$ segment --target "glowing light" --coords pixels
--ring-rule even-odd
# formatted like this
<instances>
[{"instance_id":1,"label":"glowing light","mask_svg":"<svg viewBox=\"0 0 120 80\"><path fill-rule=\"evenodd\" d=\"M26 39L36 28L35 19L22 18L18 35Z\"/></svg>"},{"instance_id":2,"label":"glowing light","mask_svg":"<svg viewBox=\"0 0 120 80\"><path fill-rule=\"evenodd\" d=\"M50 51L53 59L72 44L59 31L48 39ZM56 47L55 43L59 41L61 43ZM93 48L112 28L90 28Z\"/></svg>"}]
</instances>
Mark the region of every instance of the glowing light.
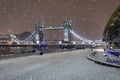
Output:
<instances>
[{"instance_id":1,"label":"glowing light","mask_svg":"<svg viewBox=\"0 0 120 80\"><path fill-rule=\"evenodd\" d=\"M20 44L20 42L17 42L17 44Z\"/></svg>"},{"instance_id":2,"label":"glowing light","mask_svg":"<svg viewBox=\"0 0 120 80\"><path fill-rule=\"evenodd\" d=\"M73 42L73 44L76 44L76 42Z\"/></svg>"},{"instance_id":3,"label":"glowing light","mask_svg":"<svg viewBox=\"0 0 120 80\"><path fill-rule=\"evenodd\" d=\"M39 44L39 41L36 41L37 44Z\"/></svg>"},{"instance_id":4,"label":"glowing light","mask_svg":"<svg viewBox=\"0 0 120 80\"><path fill-rule=\"evenodd\" d=\"M62 44L62 41L59 41L59 44Z\"/></svg>"},{"instance_id":5,"label":"glowing light","mask_svg":"<svg viewBox=\"0 0 120 80\"><path fill-rule=\"evenodd\" d=\"M85 42L82 42L82 44L85 44Z\"/></svg>"}]
</instances>

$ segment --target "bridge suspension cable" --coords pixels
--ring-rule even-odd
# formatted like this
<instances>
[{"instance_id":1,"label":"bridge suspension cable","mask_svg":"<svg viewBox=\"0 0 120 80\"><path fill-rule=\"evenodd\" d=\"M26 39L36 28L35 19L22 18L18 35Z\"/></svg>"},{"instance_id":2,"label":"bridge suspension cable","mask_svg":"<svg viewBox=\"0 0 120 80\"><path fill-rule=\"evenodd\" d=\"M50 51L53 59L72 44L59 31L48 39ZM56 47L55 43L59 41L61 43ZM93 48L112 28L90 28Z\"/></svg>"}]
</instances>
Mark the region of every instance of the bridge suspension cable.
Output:
<instances>
[{"instance_id":1,"label":"bridge suspension cable","mask_svg":"<svg viewBox=\"0 0 120 80\"><path fill-rule=\"evenodd\" d=\"M70 30L70 33L74 35L72 36L74 36L80 40L86 42L93 42L93 41L85 38L81 36L72 30Z\"/></svg>"},{"instance_id":2,"label":"bridge suspension cable","mask_svg":"<svg viewBox=\"0 0 120 80\"><path fill-rule=\"evenodd\" d=\"M35 33L37 32L33 31L31 35L27 38L24 40L19 40L15 35L13 36L9 36L11 37L13 41L18 42L25 42L33 40L34 36L35 38Z\"/></svg>"}]
</instances>

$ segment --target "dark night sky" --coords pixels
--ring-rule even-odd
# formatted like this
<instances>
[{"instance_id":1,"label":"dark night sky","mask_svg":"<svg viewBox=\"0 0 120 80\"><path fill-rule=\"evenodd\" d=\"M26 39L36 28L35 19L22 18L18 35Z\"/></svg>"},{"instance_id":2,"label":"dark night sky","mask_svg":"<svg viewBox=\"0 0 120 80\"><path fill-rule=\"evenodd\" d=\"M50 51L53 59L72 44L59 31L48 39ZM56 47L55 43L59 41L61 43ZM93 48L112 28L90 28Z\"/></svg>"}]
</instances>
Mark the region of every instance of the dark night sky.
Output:
<instances>
[{"instance_id":1,"label":"dark night sky","mask_svg":"<svg viewBox=\"0 0 120 80\"><path fill-rule=\"evenodd\" d=\"M68 18L72 19L73 23L73 30L78 33L83 35L85 37L92 39L98 39L102 37L102 34L105 26L109 18L114 11L120 4L120 0L0 0L0 33L4 33L8 34L9 33L21 33L25 31L32 31L34 28L34 23L38 20L40 19L44 24L46 26L61 26L63 22L64 19Z\"/></svg>"}]
</instances>

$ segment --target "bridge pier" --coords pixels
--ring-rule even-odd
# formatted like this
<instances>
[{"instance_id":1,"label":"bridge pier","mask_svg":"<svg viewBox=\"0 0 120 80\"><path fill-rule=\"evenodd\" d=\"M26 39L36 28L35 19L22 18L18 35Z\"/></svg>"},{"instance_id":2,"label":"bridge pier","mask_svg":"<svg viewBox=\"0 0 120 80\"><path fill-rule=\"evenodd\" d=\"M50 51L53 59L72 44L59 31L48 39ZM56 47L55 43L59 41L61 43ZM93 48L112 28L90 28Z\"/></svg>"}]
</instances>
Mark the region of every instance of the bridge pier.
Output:
<instances>
[{"instance_id":1,"label":"bridge pier","mask_svg":"<svg viewBox=\"0 0 120 80\"><path fill-rule=\"evenodd\" d=\"M64 32L64 41L67 42L65 41L70 42L71 40L71 35L70 30L72 30L72 20L67 19L63 22Z\"/></svg>"},{"instance_id":2,"label":"bridge pier","mask_svg":"<svg viewBox=\"0 0 120 80\"><path fill-rule=\"evenodd\" d=\"M37 44L40 44L41 41L43 41L43 34L44 36L43 32L43 28L42 30L43 26L40 20L39 21L35 23L35 32L36 36L35 34L35 40Z\"/></svg>"}]
</instances>

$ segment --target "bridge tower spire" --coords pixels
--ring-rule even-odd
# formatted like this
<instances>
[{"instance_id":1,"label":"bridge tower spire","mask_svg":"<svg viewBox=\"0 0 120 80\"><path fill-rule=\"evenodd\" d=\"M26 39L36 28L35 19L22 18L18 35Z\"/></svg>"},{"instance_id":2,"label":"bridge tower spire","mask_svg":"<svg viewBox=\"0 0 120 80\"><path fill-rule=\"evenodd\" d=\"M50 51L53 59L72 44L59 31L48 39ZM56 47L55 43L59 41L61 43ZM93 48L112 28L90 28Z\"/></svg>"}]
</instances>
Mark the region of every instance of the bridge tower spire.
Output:
<instances>
[{"instance_id":1,"label":"bridge tower spire","mask_svg":"<svg viewBox=\"0 0 120 80\"><path fill-rule=\"evenodd\" d=\"M67 18L63 23L64 31L64 41L69 41L67 42L71 41L71 35L70 30L72 30L72 20L71 20Z\"/></svg>"},{"instance_id":2,"label":"bridge tower spire","mask_svg":"<svg viewBox=\"0 0 120 80\"><path fill-rule=\"evenodd\" d=\"M42 27L44 27L39 19L35 24L35 42L38 44L40 44L41 41L43 41L43 31Z\"/></svg>"}]
</instances>

